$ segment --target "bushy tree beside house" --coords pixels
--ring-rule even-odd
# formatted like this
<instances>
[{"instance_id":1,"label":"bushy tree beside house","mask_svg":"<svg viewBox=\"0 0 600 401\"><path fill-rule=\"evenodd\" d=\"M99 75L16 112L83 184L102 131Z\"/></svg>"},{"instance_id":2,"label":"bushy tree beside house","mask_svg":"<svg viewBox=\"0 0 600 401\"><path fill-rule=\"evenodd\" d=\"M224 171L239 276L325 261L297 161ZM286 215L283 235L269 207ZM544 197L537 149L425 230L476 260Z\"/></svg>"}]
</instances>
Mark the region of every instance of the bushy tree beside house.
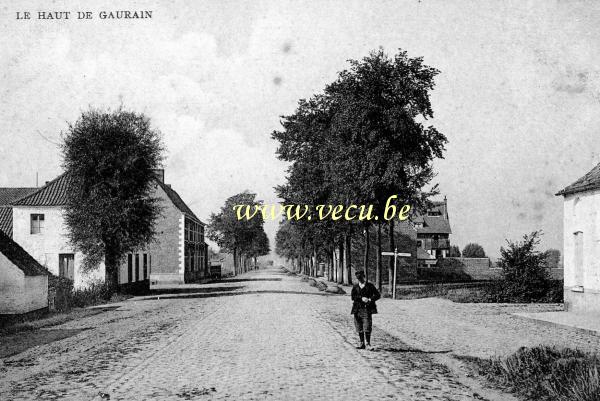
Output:
<instances>
[{"instance_id":1,"label":"bushy tree beside house","mask_svg":"<svg viewBox=\"0 0 600 401\"><path fill-rule=\"evenodd\" d=\"M534 249L539 245L541 233L537 231L524 236L522 241L513 242L507 241L507 248L501 247L500 250L501 257L498 261L498 266L503 270L503 279L510 284L534 287L544 284L548 279L547 258L547 254Z\"/></svg>"},{"instance_id":2,"label":"bushy tree beside house","mask_svg":"<svg viewBox=\"0 0 600 401\"><path fill-rule=\"evenodd\" d=\"M106 270L105 277L106 284L113 292L118 289L119 264L124 255L148 244L155 236L155 221L162 211L157 199L151 197L154 170L160 167L163 157L163 149L160 132L152 127L147 116L122 109L108 110L90 109L82 114L76 122L67 128L62 145L64 169L71 184L65 212L65 221L68 228L70 242L84 254L84 269L90 270L98 268L98 264L104 260Z\"/></svg>"},{"instance_id":3,"label":"bushy tree beside house","mask_svg":"<svg viewBox=\"0 0 600 401\"><path fill-rule=\"evenodd\" d=\"M463 249L462 253L462 257L469 258L482 258L486 257L485 251L484 250L482 246L476 243L468 243Z\"/></svg>"},{"instance_id":4,"label":"bushy tree beside house","mask_svg":"<svg viewBox=\"0 0 600 401\"><path fill-rule=\"evenodd\" d=\"M497 263L502 270L502 279L497 284L494 292L499 302L562 302L562 282L550 279L548 268L548 252L541 252L535 248L539 247L541 232L537 231L523 236L522 241L507 241L507 247L500 247L501 256Z\"/></svg>"}]
</instances>

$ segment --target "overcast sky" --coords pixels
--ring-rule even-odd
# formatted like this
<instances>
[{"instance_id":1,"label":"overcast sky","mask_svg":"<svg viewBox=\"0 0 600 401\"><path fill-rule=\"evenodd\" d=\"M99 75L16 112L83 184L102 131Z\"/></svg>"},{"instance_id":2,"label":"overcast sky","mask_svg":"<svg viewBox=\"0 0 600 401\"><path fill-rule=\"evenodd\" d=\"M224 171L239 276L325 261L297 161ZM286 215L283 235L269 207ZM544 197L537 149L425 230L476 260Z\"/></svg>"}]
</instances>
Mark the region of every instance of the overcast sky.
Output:
<instances>
[{"instance_id":1,"label":"overcast sky","mask_svg":"<svg viewBox=\"0 0 600 401\"><path fill-rule=\"evenodd\" d=\"M600 4L592 1L382 1L219 1L141 1L99 2L20 2L1 5L0 66L0 186L34 186L37 171L42 183L61 173L60 133L89 106L114 108L120 105L146 114L163 134L168 151L166 178L203 221L220 207L227 197L249 188L268 204L277 201L272 187L284 181L286 165L276 159L270 133L279 127L279 115L291 113L299 100L322 90L351 59L361 58L380 46L392 54L400 47L441 71L432 98L436 126L449 140L444 160L435 161L436 181L448 199L453 244L479 243L494 257L506 238L516 239L526 232L544 229L544 246L562 249L562 199L553 195L600 162ZM152 10L152 20L99 20L98 11L118 10ZM37 11L72 11L70 20L52 21L37 20ZM94 19L86 22L73 19L75 11L93 11ZM16 11L31 11L33 20L16 20ZM273 239L275 223L267 228Z\"/></svg>"}]
</instances>

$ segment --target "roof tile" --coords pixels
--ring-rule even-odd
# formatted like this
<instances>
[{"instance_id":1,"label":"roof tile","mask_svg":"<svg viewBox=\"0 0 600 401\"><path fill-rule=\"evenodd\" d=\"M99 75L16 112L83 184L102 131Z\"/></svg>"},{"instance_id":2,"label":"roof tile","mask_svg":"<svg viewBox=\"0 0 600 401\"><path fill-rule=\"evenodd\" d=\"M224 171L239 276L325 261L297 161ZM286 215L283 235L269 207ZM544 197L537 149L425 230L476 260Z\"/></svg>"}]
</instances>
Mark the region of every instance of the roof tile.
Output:
<instances>
[{"instance_id":1,"label":"roof tile","mask_svg":"<svg viewBox=\"0 0 600 401\"><path fill-rule=\"evenodd\" d=\"M5 233L7 236L12 237L13 215L11 206L0 206L0 231Z\"/></svg>"},{"instance_id":2,"label":"roof tile","mask_svg":"<svg viewBox=\"0 0 600 401\"><path fill-rule=\"evenodd\" d=\"M12 202L24 197L36 191L39 188L0 188L0 206L7 206Z\"/></svg>"},{"instance_id":3,"label":"roof tile","mask_svg":"<svg viewBox=\"0 0 600 401\"><path fill-rule=\"evenodd\" d=\"M571 194L600 188L600 164L598 164L590 171L582 177L560 191L556 194L557 196L561 195L565 196Z\"/></svg>"}]
</instances>

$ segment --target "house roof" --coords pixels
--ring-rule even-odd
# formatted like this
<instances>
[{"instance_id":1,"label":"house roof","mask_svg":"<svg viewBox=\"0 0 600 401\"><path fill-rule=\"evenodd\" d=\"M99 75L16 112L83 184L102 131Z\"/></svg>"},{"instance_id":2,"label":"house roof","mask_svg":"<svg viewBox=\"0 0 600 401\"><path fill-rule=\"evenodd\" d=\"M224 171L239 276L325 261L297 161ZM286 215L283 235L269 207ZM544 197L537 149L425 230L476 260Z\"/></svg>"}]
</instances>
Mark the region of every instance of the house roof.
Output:
<instances>
[{"instance_id":1,"label":"house roof","mask_svg":"<svg viewBox=\"0 0 600 401\"><path fill-rule=\"evenodd\" d=\"M600 164L598 164L590 171L582 177L577 180L557 193L556 192L556 196L564 196L580 192L596 189L600 189Z\"/></svg>"},{"instance_id":2,"label":"house roof","mask_svg":"<svg viewBox=\"0 0 600 401\"><path fill-rule=\"evenodd\" d=\"M67 174L61 174L60 176L46 184L32 193L22 198L12 202L12 205L19 206L62 206L66 204L69 191L70 182L71 180Z\"/></svg>"},{"instance_id":3,"label":"house roof","mask_svg":"<svg viewBox=\"0 0 600 401\"><path fill-rule=\"evenodd\" d=\"M29 195L14 202L12 204L16 206L63 206L67 203L69 190L71 184L71 180L67 174L63 174ZM181 198L177 192L168 185L164 183L157 177L155 181L164 191L173 204L183 213L203 224Z\"/></svg>"},{"instance_id":4,"label":"house roof","mask_svg":"<svg viewBox=\"0 0 600 401\"><path fill-rule=\"evenodd\" d=\"M187 216L196 220L201 224L204 225L204 224L193 212L181 198L177 192L171 188L171 186L166 184L159 179L156 179L157 184L163 189L169 198L178 209Z\"/></svg>"},{"instance_id":5,"label":"house roof","mask_svg":"<svg viewBox=\"0 0 600 401\"><path fill-rule=\"evenodd\" d=\"M419 214L413 218L413 223L422 223L423 227L416 226L417 234L450 234L452 233L448 218L447 217L447 204L445 200L440 202L433 202L432 207L428 208L427 212L423 215ZM439 213L439 216L429 216L430 211Z\"/></svg>"},{"instance_id":6,"label":"house roof","mask_svg":"<svg viewBox=\"0 0 600 401\"><path fill-rule=\"evenodd\" d=\"M7 206L12 202L28 195L37 190L39 188L27 188L23 187L21 188L0 188L0 206Z\"/></svg>"},{"instance_id":7,"label":"house roof","mask_svg":"<svg viewBox=\"0 0 600 401\"><path fill-rule=\"evenodd\" d=\"M49 275L49 271L38 262L20 246L4 233L0 231L0 252L17 267L24 272L25 276L30 276Z\"/></svg>"},{"instance_id":8,"label":"house roof","mask_svg":"<svg viewBox=\"0 0 600 401\"><path fill-rule=\"evenodd\" d=\"M0 206L0 231L5 233L7 236L12 237L12 231L13 219L12 206Z\"/></svg>"}]
</instances>

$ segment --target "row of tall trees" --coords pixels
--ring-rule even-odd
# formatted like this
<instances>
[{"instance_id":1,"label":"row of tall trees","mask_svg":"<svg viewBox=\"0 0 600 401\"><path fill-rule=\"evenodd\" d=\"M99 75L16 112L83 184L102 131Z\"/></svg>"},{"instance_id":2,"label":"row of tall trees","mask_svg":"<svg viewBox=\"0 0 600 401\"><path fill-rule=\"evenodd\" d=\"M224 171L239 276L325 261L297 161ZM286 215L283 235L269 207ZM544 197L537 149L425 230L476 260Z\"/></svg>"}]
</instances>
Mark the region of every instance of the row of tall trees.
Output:
<instances>
[{"instance_id":1,"label":"row of tall trees","mask_svg":"<svg viewBox=\"0 0 600 401\"><path fill-rule=\"evenodd\" d=\"M315 274L320 261L327 263L329 279L350 283L351 277L353 239L363 235L364 242L362 260L365 270L371 258L370 251L371 231L376 231L376 285L381 287L383 262L380 255L384 247L392 249L396 246L394 235L394 220L385 221L383 213L385 204L391 196L398 196L390 203L400 207L406 204L417 210L423 210L427 206L429 198L438 193L436 184L425 190L434 177L432 161L443 156L446 137L426 121L433 117L430 96L438 70L424 64L422 58L411 58L402 50L391 58L382 49L372 52L361 60L349 60L349 68L339 73L337 79L325 87L323 92L299 101L298 106L293 114L281 118L282 129L271 134L280 143L276 153L280 159L290 163L286 183L276 188L278 194L285 204L373 205L373 215L378 218L370 221L295 220L283 221L276 236L276 252L293 261L296 266L309 274ZM388 244L382 244L382 230L387 230Z\"/></svg>"},{"instance_id":2,"label":"row of tall trees","mask_svg":"<svg viewBox=\"0 0 600 401\"><path fill-rule=\"evenodd\" d=\"M262 205L262 201L256 199L256 194L245 191L228 198L218 213L211 214L207 228L207 237L218 245L220 249L233 254L234 264L234 273L238 274L251 269L249 262L253 261L253 267L257 266L257 258L270 252L269 240L264 230L264 217L259 213L251 219L239 219L235 210L235 206L242 205L250 207Z\"/></svg>"}]
</instances>

